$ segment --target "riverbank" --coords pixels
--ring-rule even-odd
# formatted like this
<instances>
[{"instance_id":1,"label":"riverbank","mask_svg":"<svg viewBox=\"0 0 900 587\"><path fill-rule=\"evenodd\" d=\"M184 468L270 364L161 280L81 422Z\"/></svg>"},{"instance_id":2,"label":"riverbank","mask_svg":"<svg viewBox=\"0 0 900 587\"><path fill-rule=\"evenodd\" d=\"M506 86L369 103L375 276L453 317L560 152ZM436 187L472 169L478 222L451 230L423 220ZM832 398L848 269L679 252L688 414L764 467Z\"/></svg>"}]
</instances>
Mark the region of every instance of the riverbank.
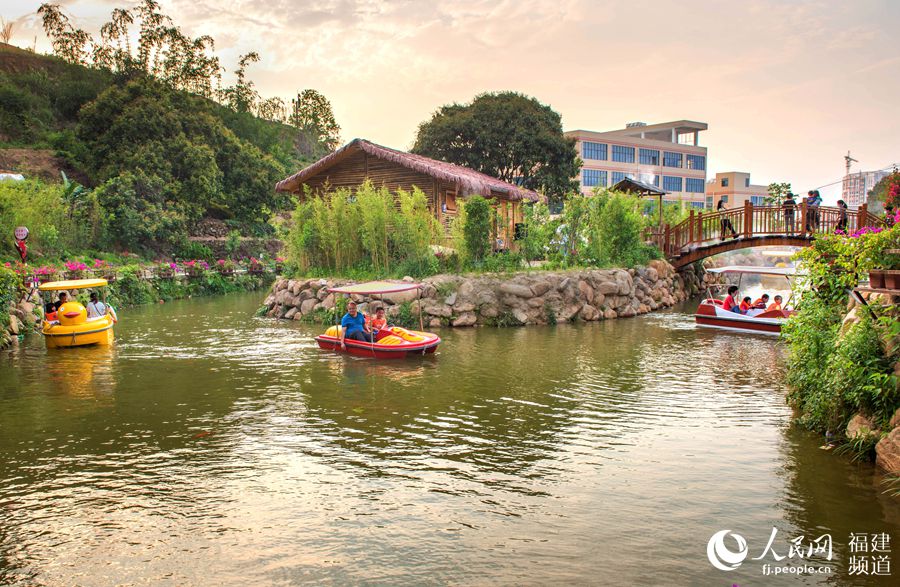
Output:
<instances>
[{"instance_id":1,"label":"riverbank","mask_svg":"<svg viewBox=\"0 0 900 587\"><path fill-rule=\"evenodd\" d=\"M353 295L363 310L383 303L389 318L419 314L420 307L427 327L507 326L605 320L639 315L669 307L700 292L704 276L702 265L691 266L679 272L665 261L653 260L645 267L633 269L584 269L565 271L538 271L504 274L458 275L438 275L423 279L421 295L415 291L379 296ZM263 303L266 316L289 320L326 321L333 319L336 299L327 288L345 284L350 280L320 279L280 279L275 281L270 294Z\"/></svg>"},{"instance_id":2,"label":"riverbank","mask_svg":"<svg viewBox=\"0 0 900 587\"><path fill-rule=\"evenodd\" d=\"M256 291L265 287L275 278L270 273L236 273L227 275L210 271L194 275L186 273L173 274L164 278L153 275L138 267L120 269L115 280L108 283L107 300L112 306L120 309L147 304L160 303L178 299L227 294L242 291ZM41 300L37 292L29 292L21 288L21 279L8 270L0 268L4 273L2 298L5 311L0 316L0 349L16 344L20 335L40 330L42 315ZM86 303L85 291L71 290L69 295Z\"/></svg>"}]
</instances>

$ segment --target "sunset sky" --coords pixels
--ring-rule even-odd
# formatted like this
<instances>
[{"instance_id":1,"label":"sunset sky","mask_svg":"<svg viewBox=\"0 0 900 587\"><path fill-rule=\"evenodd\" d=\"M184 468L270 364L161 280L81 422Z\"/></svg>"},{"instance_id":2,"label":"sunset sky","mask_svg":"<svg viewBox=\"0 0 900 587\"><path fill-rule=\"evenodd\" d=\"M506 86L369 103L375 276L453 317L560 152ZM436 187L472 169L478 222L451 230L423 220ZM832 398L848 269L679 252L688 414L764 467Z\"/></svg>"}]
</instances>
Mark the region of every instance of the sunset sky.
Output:
<instances>
[{"instance_id":1,"label":"sunset sky","mask_svg":"<svg viewBox=\"0 0 900 587\"><path fill-rule=\"evenodd\" d=\"M481 91L514 90L533 96L562 114L564 129L612 130L632 120L653 123L686 118L709 123L709 131L701 134L701 142L709 148L709 178L717 171L750 171L752 182L791 181L796 192L838 181L844 173L844 154L850 149L859 169L880 169L900 160L900 3L886 0L824 1L745 0L740 2L619 0L466 0L441 2L357 0L161 0L162 9L189 35L213 35L224 67L233 71L239 54L256 49L263 59L248 71L263 96L291 97L304 88L316 88L331 100L345 141L360 136L395 148L410 148L418 125L443 103L469 101ZM0 15L15 22L12 44L50 50L35 13L40 1L0 0ZM78 0L60 2L77 26L95 34L114 7L132 5L124 0ZM839 195L839 185L823 190L831 202Z\"/></svg>"}]
</instances>

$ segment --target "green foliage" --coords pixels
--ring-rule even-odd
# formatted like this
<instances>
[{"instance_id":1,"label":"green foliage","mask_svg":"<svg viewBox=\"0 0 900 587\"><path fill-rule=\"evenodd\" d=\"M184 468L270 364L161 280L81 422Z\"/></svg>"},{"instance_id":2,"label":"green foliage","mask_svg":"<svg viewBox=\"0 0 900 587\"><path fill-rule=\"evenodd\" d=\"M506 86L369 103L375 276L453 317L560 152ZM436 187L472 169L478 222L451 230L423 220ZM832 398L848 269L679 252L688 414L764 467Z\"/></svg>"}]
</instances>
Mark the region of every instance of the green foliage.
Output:
<instances>
[{"instance_id":1,"label":"green foliage","mask_svg":"<svg viewBox=\"0 0 900 587\"><path fill-rule=\"evenodd\" d=\"M415 329L419 329L419 317L418 313L413 311L413 307L412 302L405 302L399 305L397 314L390 320L391 324L400 326L406 328Z\"/></svg>"},{"instance_id":2,"label":"green foliage","mask_svg":"<svg viewBox=\"0 0 900 587\"><path fill-rule=\"evenodd\" d=\"M869 192L867 201L870 211L877 214L884 212L885 208L889 207L896 211L900 206L900 171L895 167L890 174L879 180Z\"/></svg>"},{"instance_id":3,"label":"green foliage","mask_svg":"<svg viewBox=\"0 0 900 587\"><path fill-rule=\"evenodd\" d=\"M787 400L799 410L801 424L820 432L841 430L856 411L871 415L879 426L883 426L900 405L897 382L892 374L900 328L893 326L898 322L895 309L870 302L868 309L857 308L858 321L840 334L841 323L845 313L848 289L856 286L861 275L884 260L884 249L897 247L900 229L895 228L854 238L839 236L823 236L797 255L807 273L800 284L807 289L798 305L797 310L782 330L789 347L787 380L791 390Z\"/></svg>"},{"instance_id":4,"label":"green foliage","mask_svg":"<svg viewBox=\"0 0 900 587\"><path fill-rule=\"evenodd\" d=\"M646 264L652 257L653 251L644 244L641 238L642 222L633 205L633 198L618 194L612 194L609 196L598 200L594 214L595 218L590 227L591 242L594 256L599 265L613 265L627 267Z\"/></svg>"},{"instance_id":5,"label":"green foliage","mask_svg":"<svg viewBox=\"0 0 900 587\"><path fill-rule=\"evenodd\" d=\"M0 267L0 332L9 325L9 314L8 307L17 300L22 282L18 275L13 271L4 267Z\"/></svg>"},{"instance_id":6,"label":"green foliage","mask_svg":"<svg viewBox=\"0 0 900 587\"><path fill-rule=\"evenodd\" d=\"M233 256L239 248L241 241L241 233L237 230L231 230L228 234L224 246L225 251L228 256Z\"/></svg>"},{"instance_id":7,"label":"green foliage","mask_svg":"<svg viewBox=\"0 0 900 587\"><path fill-rule=\"evenodd\" d=\"M555 311L549 302L545 302L544 306L544 310L547 322L550 325L556 325L558 320L557 316Z\"/></svg>"},{"instance_id":8,"label":"green foliage","mask_svg":"<svg viewBox=\"0 0 900 587\"><path fill-rule=\"evenodd\" d=\"M510 310L505 310L497 315L496 317L489 318L485 320L485 325L490 327L503 328L515 326L519 326L520 322L515 317Z\"/></svg>"},{"instance_id":9,"label":"green foliage","mask_svg":"<svg viewBox=\"0 0 900 587\"><path fill-rule=\"evenodd\" d=\"M851 462L870 462L875 460L876 453L875 448L877 444L881 439L881 435L875 434L859 434L855 438L849 439L835 449L835 454L842 454L850 456Z\"/></svg>"},{"instance_id":10,"label":"green foliage","mask_svg":"<svg viewBox=\"0 0 900 587\"><path fill-rule=\"evenodd\" d=\"M465 209L465 222L463 230L467 259L477 263L486 258L491 250L491 218L492 212L490 202L481 196L475 195L466 199L463 205Z\"/></svg>"},{"instance_id":11,"label":"green foliage","mask_svg":"<svg viewBox=\"0 0 900 587\"><path fill-rule=\"evenodd\" d=\"M195 241L187 240L183 240L178 245L176 251L176 257L180 259L200 259L208 261L213 260L215 256L209 247Z\"/></svg>"},{"instance_id":12,"label":"green foliage","mask_svg":"<svg viewBox=\"0 0 900 587\"><path fill-rule=\"evenodd\" d=\"M452 104L441 107L429 121L421 123L412 152L466 166L512 183L520 182L526 188L544 191L552 197L560 197L564 194L577 189L577 182L572 179L578 175L580 164L574 141L564 137L560 116L548 106L533 98L514 92L482 93L469 104Z\"/></svg>"},{"instance_id":13,"label":"green foliage","mask_svg":"<svg viewBox=\"0 0 900 587\"><path fill-rule=\"evenodd\" d=\"M769 205L780 205L787 197L787 195L791 193L792 187L790 182L774 182L768 185L768 194L765 198L765 202Z\"/></svg>"},{"instance_id":14,"label":"green foliage","mask_svg":"<svg viewBox=\"0 0 900 587\"><path fill-rule=\"evenodd\" d=\"M329 273L347 275L354 272L393 274L427 275L434 272L439 264L429 248L439 237L439 226L427 206L427 197L418 188L410 193L399 191L396 196L384 188L374 188L368 181L355 191L342 189L327 193L320 197L309 194L297 206L293 214L293 224L287 235L286 244L289 260L306 274L324 270Z\"/></svg>"},{"instance_id":15,"label":"green foliage","mask_svg":"<svg viewBox=\"0 0 900 587\"><path fill-rule=\"evenodd\" d=\"M549 251L549 244L552 232L556 225L550 223L549 210L546 204L541 202L524 206L524 238L520 241L522 254L528 262L545 258Z\"/></svg>"},{"instance_id":16,"label":"green foliage","mask_svg":"<svg viewBox=\"0 0 900 587\"><path fill-rule=\"evenodd\" d=\"M297 146L300 153L313 159L317 159L336 149L340 142L340 128L335 119L331 104L325 96L313 89L304 89L292 102L292 109L288 122L297 129Z\"/></svg>"},{"instance_id":17,"label":"green foliage","mask_svg":"<svg viewBox=\"0 0 900 587\"><path fill-rule=\"evenodd\" d=\"M0 182L0 234L11 235L14 228L20 225L28 226L31 234L28 241L31 255L41 255L55 257L64 256L71 252L84 250L87 244L102 240L104 229L104 218L94 193L85 193L77 206L66 201L66 192L61 185L47 184L34 180Z\"/></svg>"}]
</instances>

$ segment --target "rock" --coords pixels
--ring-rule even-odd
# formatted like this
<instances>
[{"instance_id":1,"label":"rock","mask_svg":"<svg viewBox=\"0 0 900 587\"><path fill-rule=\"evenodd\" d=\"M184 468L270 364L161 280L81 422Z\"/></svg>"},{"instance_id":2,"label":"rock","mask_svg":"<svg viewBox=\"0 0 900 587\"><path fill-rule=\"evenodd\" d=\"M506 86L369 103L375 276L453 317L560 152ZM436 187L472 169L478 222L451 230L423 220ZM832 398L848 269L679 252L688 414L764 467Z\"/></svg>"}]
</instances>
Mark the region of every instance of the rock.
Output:
<instances>
[{"instance_id":1,"label":"rock","mask_svg":"<svg viewBox=\"0 0 900 587\"><path fill-rule=\"evenodd\" d=\"M456 292L461 299L471 298L475 290L475 287L473 281L467 279L462 282L458 288Z\"/></svg>"},{"instance_id":2,"label":"rock","mask_svg":"<svg viewBox=\"0 0 900 587\"><path fill-rule=\"evenodd\" d=\"M604 319L610 320L611 319L616 319L617 317L617 312L612 309L608 309L604 311Z\"/></svg>"},{"instance_id":3,"label":"rock","mask_svg":"<svg viewBox=\"0 0 900 587\"><path fill-rule=\"evenodd\" d=\"M309 298L301 302L300 308L300 312L304 315L311 313L314 309L318 302L316 298Z\"/></svg>"},{"instance_id":4,"label":"rock","mask_svg":"<svg viewBox=\"0 0 900 587\"><path fill-rule=\"evenodd\" d=\"M900 427L896 427L879 441L876 446L876 465L888 472L894 474L900 473Z\"/></svg>"},{"instance_id":5,"label":"rock","mask_svg":"<svg viewBox=\"0 0 900 587\"><path fill-rule=\"evenodd\" d=\"M456 317L452 322L453 327L460 327L471 326L475 325L477 320L477 316L472 312L466 312Z\"/></svg>"},{"instance_id":6,"label":"rock","mask_svg":"<svg viewBox=\"0 0 900 587\"><path fill-rule=\"evenodd\" d=\"M332 293L330 293L322 300L321 305L326 309L332 309L335 305L335 295Z\"/></svg>"},{"instance_id":7,"label":"rock","mask_svg":"<svg viewBox=\"0 0 900 587\"><path fill-rule=\"evenodd\" d=\"M423 307L423 312L429 315L434 316L449 318L452 316L452 311L450 307L442 304L437 305L428 305Z\"/></svg>"},{"instance_id":8,"label":"rock","mask_svg":"<svg viewBox=\"0 0 900 587\"><path fill-rule=\"evenodd\" d=\"M860 321L859 317L857 315L857 308L853 308L844 318L841 325L839 332L839 338L843 337L850 329L854 325Z\"/></svg>"},{"instance_id":9,"label":"rock","mask_svg":"<svg viewBox=\"0 0 900 587\"><path fill-rule=\"evenodd\" d=\"M595 293L593 303L592 303L594 306L599 308L603 306L606 300L605 295L597 293Z\"/></svg>"},{"instance_id":10,"label":"rock","mask_svg":"<svg viewBox=\"0 0 900 587\"><path fill-rule=\"evenodd\" d=\"M616 272L617 293L621 296L628 296L632 294L633 290L633 284L631 274L625 271L620 270Z\"/></svg>"},{"instance_id":11,"label":"rock","mask_svg":"<svg viewBox=\"0 0 900 587\"><path fill-rule=\"evenodd\" d=\"M293 316L293 320L296 321L302 320L303 316L299 311Z\"/></svg>"},{"instance_id":12,"label":"rock","mask_svg":"<svg viewBox=\"0 0 900 587\"><path fill-rule=\"evenodd\" d=\"M619 286L616 282L612 281L602 281L594 288L596 293L607 295L613 295L618 294Z\"/></svg>"},{"instance_id":13,"label":"rock","mask_svg":"<svg viewBox=\"0 0 900 587\"><path fill-rule=\"evenodd\" d=\"M303 289L296 297L297 302L301 302L308 299L312 299L316 297L315 292L311 289Z\"/></svg>"},{"instance_id":14,"label":"rock","mask_svg":"<svg viewBox=\"0 0 900 587\"><path fill-rule=\"evenodd\" d=\"M599 318L600 314L596 308L588 304L584 304L581 309L579 313L579 317L583 320L588 321L593 321Z\"/></svg>"},{"instance_id":15,"label":"rock","mask_svg":"<svg viewBox=\"0 0 900 587\"><path fill-rule=\"evenodd\" d=\"M534 296L538 297L542 296L553 288L549 280L545 279L540 279L531 285L531 289L534 295Z\"/></svg>"},{"instance_id":16,"label":"rock","mask_svg":"<svg viewBox=\"0 0 900 587\"><path fill-rule=\"evenodd\" d=\"M11 334L15 335L19 335L19 324L17 316L14 314L10 314L9 317L10 322L9 323L8 330Z\"/></svg>"},{"instance_id":17,"label":"rock","mask_svg":"<svg viewBox=\"0 0 900 587\"><path fill-rule=\"evenodd\" d=\"M460 313L469 312L474 311L476 307L474 303L468 302L461 302L454 305L453 308L455 312Z\"/></svg>"},{"instance_id":18,"label":"rock","mask_svg":"<svg viewBox=\"0 0 900 587\"><path fill-rule=\"evenodd\" d=\"M578 289L583 300L587 304L592 304L594 297L594 291L592 287L585 281L582 280L578 282Z\"/></svg>"},{"instance_id":19,"label":"rock","mask_svg":"<svg viewBox=\"0 0 900 587\"><path fill-rule=\"evenodd\" d=\"M392 304L402 304L407 302L411 302L419 298L419 293L417 289L410 290L399 292L387 293L381 296L384 300Z\"/></svg>"},{"instance_id":20,"label":"rock","mask_svg":"<svg viewBox=\"0 0 900 587\"><path fill-rule=\"evenodd\" d=\"M285 313L284 318L290 320L294 318L294 317L298 312L298 308L294 307L292 307Z\"/></svg>"},{"instance_id":21,"label":"rock","mask_svg":"<svg viewBox=\"0 0 900 587\"><path fill-rule=\"evenodd\" d=\"M294 296L298 296L300 294L303 282L295 281L291 280L289 283L289 287L291 291Z\"/></svg>"},{"instance_id":22,"label":"rock","mask_svg":"<svg viewBox=\"0 0 900 587\"><path fill-rule=\"evenodd\" d=\"M453 292L445 298L445 304L452 306L456 304L457 298L458 297L456 292Z\"/></svg>"},{"instance_id":23,"label":"rock","mask_svg":"<svg viewBox=\"0 0 900 587\"><path fill-rule=\"evenodd\" d=\"M526 312L518 308L511 311L512 315L520 324L528 324L528 316Z\"/></svg>"},{"instance_id":24,"label":"rock","mask_svg":"<svg viewBox=\"0 0 900 587\"><path fill-rule=\"evenodd\" d=\"M439 318L433 317L427 323L429 328L437 328L442 326L442 322Z\"/></svg>"},{"instance_id":25,"label":"rock","mask_svg":"<svg viewBox=\"0 0 900 587\"><path fill-rule=\"evenodd\" d=\"M847 438L851 440L861 436L869 436L875 434L880 434L871 419L865 417L861 414L858 413L853 416L847 426L846 433Z\"/></svg>"},{"instance_id":26,"label":"rock","mask_svg":"<svg viewBox=\"0 0 900 587\"><path fill-rule=\"evenodd\" d=\"M526 285L506 282L500 285L500 292L523 298L530 298L534 296L534 294L530 287Z\"/></svg>"}]
</instances>

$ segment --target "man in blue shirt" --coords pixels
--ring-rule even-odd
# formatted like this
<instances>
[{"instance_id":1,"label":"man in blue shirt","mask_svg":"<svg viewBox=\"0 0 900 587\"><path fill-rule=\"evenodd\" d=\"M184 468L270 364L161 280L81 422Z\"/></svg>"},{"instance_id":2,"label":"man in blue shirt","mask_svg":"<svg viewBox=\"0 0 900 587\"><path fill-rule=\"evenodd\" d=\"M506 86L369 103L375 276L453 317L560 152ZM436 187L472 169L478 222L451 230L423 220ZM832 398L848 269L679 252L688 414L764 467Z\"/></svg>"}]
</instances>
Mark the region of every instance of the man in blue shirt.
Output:
<instances>
[{"instance_id":1,"label":"man in blue shirt","mask_svg":"<svg viewBox=\"0 0 900 587\"><path fill-rule=\"evenodd\" d=\"M364 315L358 312L356 302L351 300L348 304L348 310L341 320L341 327L340 340L342 349L346 349L344 338L372 343L372 335L366 323Z\"/></svg>"}]
</instances>

